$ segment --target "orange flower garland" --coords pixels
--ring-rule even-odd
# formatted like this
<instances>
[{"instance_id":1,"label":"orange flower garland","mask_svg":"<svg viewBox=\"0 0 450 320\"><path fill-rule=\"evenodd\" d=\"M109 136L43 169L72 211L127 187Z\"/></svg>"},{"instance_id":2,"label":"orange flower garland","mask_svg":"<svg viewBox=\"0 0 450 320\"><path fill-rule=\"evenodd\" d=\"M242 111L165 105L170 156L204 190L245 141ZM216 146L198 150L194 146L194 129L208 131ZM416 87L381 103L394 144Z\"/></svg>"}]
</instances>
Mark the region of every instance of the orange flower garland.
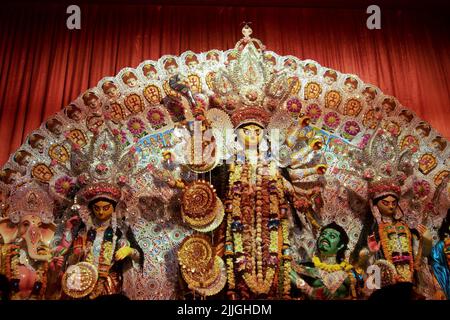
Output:
<instances>
[{"instance_id":1,"label":"orange flower garland","mask_svg":"<svg viewBox=\"0 0 450 320\"><path fill-rule=\"evenodd\" d=\"M409 227L405 223L401 222L394 223L383 223L379 225L379 234L383 252L385 257L387 261L393 263L396 268L398 276L397 275L397 280L401 282L408 282L412 281L414 266L411 233ZM408 256L406 256L409 260L407 264L410 270L405 270L399 267L403 261L396 261L397 258L394 258L392 254L395 248L396 243L392 243L399 238L400 234L406 235L400 239L401 250L401 254L408 253ZM390 237L393 233L397 234L397 238L391 239ZM403 254L400 258L404 257Z\"/></svg>"},{"instance_id":2,"label":"orange flower garland","mask_svg":"<svg viewBox=\"0 0 450 320\"><path fill-rule=\"evenodd\" d=\"M254 294L275 295L282 294L284 298L288 298L290 290L290 263L288 222L286 218L287 205L285 201L282 180L274 163L257 165L245 164L232 165L230 169L229 191L226 203L227 223L225 252L227 265L228 286L231 291L236 288L236 274L240 275L247 286Z\"/></svg>"}]
</instances>

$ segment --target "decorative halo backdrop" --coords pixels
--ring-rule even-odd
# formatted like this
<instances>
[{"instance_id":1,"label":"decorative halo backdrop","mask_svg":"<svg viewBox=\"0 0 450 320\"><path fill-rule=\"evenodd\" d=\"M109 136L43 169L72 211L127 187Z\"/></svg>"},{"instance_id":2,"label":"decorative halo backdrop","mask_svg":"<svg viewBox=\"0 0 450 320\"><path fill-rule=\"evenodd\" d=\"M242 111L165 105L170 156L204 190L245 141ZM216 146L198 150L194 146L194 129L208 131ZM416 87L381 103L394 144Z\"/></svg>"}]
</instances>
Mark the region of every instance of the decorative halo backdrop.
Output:
<instances>
[{"instance_id":1,"label":"decorative halo backdrop","mask_svg":"<svg viewBox=\"0 0 450 320\"><path fill-rule=\"evenodd\" d=\"M177 299L199 294L203 297L217 295L233 299L297 299L293 284L311 299L323 299L322 290L333 292L333 298L369 298L372 289L362 281L368 263L385 268L382 289L392 284L411 283L418 297L441 300L448 285L432 277L429 258L431 250L443 257L450 239L446 232L450 202L450 150L448 122L449 90L448 24L443 7L433 2L404 10L400 5L383 7L382 30L367 30L365 6L336 7L333 0L319 7L308 3L283 2L279 8L247 2L245 7L232 1L214 7L202 1L187 4L101 2L81 4L81 30L66 29L66 4L8 4L0 16L2 30L0 83L2 158L9 156L0 175L0 244L3 274L18 287L11 299L41 299L90 298L121 293L132 299ZM292 268L312 260L324 288L307 290L306 281L292 280ZM343 249L330 254L317 245L331 228L339 234ZM37 277L30 295L19 284L26 272ZM202 144L184 135L185 130L203 134ZM26 256L37 266L22 272ZM201 163L191 161L196 151L201 151ZM431 254L433 271L437 279L436 258ZM29 227L25 233L16 233L18 226ZM219 163L225 153L229 163ZM334 257L335 262L325 262L324 257ZM38 243L35 254L30 243Z\"/></svg>"},{"instance_id":2,"label":"decorative halo backdrop","mask_svg":"<svg viewBox=\"0 0 450 320\"><path fill-rule=\"evenodd\" d=\"M366 25L368 1L304 1L222 1L218 2L202 1L134 1L107 1L79 2L82 14L81 30L67 30L66 25L66 8L71 2L51 1L47 2L17 1L0 4L0 135L2 143L0 163L4 164L12 152L23 143L27 135L40 125L42 121L66 106L82 92L95 85L102 77L115 75L124 67L137 65L144 60L155 60L166 54L179 55L185 51L202 52L215 48L221 50L232 48L239 37L242 21L251 21L255 36L263 41L270 50L282 55L291 55L303 59L312 59L325 66L347 73L356 74L365 82L374 84L387 94L397 97L399 101L429 123L446 138L450 139L450 128L447 124L450 107L450 72L449 37L450 25L444 1L377 1L382 10L382 30L367 30Z\"/></svg>"}]
</instances>

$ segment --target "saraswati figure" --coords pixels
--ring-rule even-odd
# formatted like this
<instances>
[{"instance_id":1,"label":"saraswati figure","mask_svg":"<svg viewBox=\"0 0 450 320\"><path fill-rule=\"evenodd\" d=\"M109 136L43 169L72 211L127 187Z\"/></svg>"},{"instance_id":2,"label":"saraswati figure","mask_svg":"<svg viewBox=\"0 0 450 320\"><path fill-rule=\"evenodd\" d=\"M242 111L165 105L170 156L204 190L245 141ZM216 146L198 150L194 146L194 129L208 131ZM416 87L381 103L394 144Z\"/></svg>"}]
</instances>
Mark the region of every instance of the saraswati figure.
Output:
<instances>
[{"instance_id":1,"label":"saraswati figure","mask_svg":"<svg viewBox=\"0 0 450 320\"><path fill-rule=\"evenodd\" d=\"M413 167L410 150L399 150L396 137L379 129L373 136L364 150L354 155L354 170L360 170L360 176L367 180L370 211L355 249L354 258L365 269L369 263L379 266L381 273L381 291L375 294L374 298L386 291L399 292L404 297L417 298L422 287L434 286L429 279L418 280L416 270L420 267L424 275L429 267L422 260L430 255L432 242L430 232L420 219L415 227L410 226L406 220L407 216L415 214L411 204L413 199L404 202L406 208L402 209L400 202L404 198L410 197L407 192L411 187L412 169Z\"/></svg>"}]
</instances>

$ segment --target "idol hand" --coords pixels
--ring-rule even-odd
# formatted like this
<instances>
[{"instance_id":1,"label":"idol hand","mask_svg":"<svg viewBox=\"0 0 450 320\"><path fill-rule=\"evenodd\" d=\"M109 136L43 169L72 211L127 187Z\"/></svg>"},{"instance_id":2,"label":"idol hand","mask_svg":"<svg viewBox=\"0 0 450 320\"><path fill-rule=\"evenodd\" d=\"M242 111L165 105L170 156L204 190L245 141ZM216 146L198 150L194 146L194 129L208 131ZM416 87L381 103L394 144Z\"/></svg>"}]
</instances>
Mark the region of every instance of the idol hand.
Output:
<instances>
[{"instance_id":1,"label":"idol hand","mask_svg":"<svg viewBox=\"0 0 450 320\"><path fill-rule=\"evenodd\" d=\"M427 227L425 225L421 224L420 223L417 227L417 229L422 237L427 238L431 238L431 234Z\"/></svg>"},{"instance_id":2,"label":"idol hand","mask_svg":"<svg viewBox=\"0 0 450 320\"><path fill-rule=\"evenodd\" d=\"M328 167L326 164L319 164L315 166L315 167L317 174L322 175L324 175L325 174Z\"/></svg>"},{"instance_id":3,"label":"idol hand","mask_svg":"<svg viewBox=\"0 0 450 320\"><path fill-rule=\"evenodd\" d=\"M73 227L80 222L80 220L79 216L74 216L67 220L65 224L65 229L68 230L72 230Z\"/></svg>"},{"instance_id":4,"label":"idol hand","mask_svg":"<svg viewBox=\"0 0 450 320\"><path fill-rule=\"evenodd\" d=\"M64 260L64 256L57 256L53 258L50 263L50 269L53 270L51 271L58 270L62 267Z\"/></svg>"},{"instance_id":5,"label":"idol hand","mask_svg":"<svg viewBox=\"0 0 450 320\"><path fill-rule=\"evenodd\" d=\"M417 225L417 229L421 237L422 245L422 254L423 256L427 256L431 253L432 247L432 236L430 231L425 225L421 224Z\"/></svg>"},{"instance_id":6,"label":"idol hand","mask_svg":"<svg viewBox=\"0 0 450 320\"><path fill-rule=\"evenodd\" d=\"M123 247L117 251L115 255L115 259L118 261L122 260L129 256L133 253L134 249L128 246L125 246Z\"/></svg>"}]
</instances>

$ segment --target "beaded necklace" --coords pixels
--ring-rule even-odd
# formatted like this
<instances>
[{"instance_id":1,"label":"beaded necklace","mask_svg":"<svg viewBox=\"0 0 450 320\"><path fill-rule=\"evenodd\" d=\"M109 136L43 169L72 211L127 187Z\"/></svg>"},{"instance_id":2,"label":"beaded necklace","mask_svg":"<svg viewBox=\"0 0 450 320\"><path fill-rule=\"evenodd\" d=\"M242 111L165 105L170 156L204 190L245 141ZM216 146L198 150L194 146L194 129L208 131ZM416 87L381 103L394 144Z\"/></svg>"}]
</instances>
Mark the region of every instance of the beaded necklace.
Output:
<instances>
[{"instance_id":1,"label":"beaded necklace","mask_svg":"<svg viewBox=\"0 0 450 320\"><path fill-rule=\"evenodd\" d=\"M91 229L88 233L87 238L88 236L87 243L88 253L85 261L95 265L98 269L99 277L107 277L109 273L110 268L113 262L113 255L117 236L115 235L112 227L108 227L104 232L103 235L97 235L97 230ZM96 252L97 248L96 248L98 240L97 237L101 237L100 248L100 252L98 253Z\"/></svg>"}]
</instances>

